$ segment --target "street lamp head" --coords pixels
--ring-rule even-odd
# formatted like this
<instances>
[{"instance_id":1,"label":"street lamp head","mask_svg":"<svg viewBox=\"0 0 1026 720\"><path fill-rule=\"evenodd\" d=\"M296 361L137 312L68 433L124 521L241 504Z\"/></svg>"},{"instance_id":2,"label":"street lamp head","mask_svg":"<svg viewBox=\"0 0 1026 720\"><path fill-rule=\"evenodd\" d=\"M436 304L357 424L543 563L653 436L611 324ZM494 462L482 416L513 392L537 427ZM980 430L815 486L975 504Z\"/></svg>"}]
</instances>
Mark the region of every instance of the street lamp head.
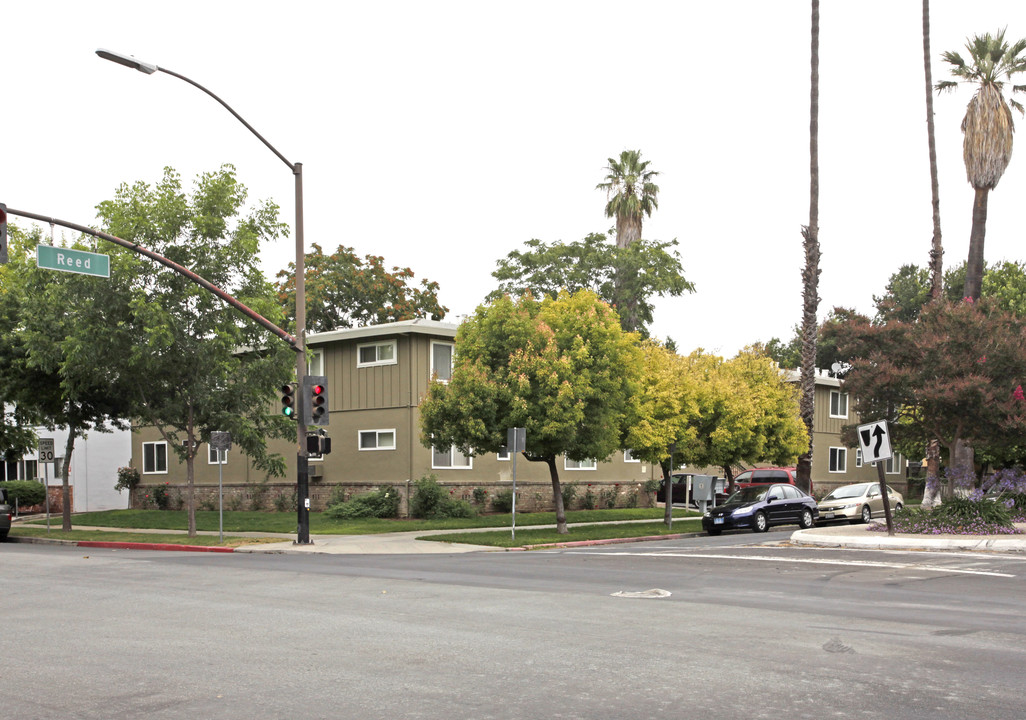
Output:
<instances>
[{"instance_id":1,"label":"street lamp head","mask_svg":"<svg viewBox=\"0 0 1026 720\"><path fill-rule=\"evenodd\" d=\"M97 49L96 54L102 58L140 71L147 74L152 74L158 70L158 66L143 62L133 57L112 51L103 49Z\"/></svg>"}]
</instances>

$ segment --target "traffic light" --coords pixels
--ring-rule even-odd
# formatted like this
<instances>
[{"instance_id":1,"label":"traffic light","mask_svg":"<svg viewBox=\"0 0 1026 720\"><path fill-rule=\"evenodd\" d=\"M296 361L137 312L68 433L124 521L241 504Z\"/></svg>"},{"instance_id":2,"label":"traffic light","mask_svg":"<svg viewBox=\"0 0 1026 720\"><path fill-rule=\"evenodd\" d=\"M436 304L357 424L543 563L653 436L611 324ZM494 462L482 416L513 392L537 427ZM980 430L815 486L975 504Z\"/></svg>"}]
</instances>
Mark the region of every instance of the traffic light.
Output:
<instances>
[{"instance_id":1,"label":"traffic light","mask_svg":"<svg viewBox=\"0 0 1026 720\"><path fill-rule=\"evenodd\" d=\"M331 453L331 438L325 435L323 430L307 435L307 452L310 457L320 457Z\"/></svg>"},{"instance_id":2,"label":"traffic light","mask_svg":"<svg viewBox=\"0 0 1026 720\"><path fill-rule=\"evenodd\" d=\"M281 386L281 394L282 414L288 418L294 418L297 412L296 403L296 383L289 383Z\"/></svg>"},{"instance_id":3,"label":"traffic light","mask_svg":"<svg viewBox=\"0 0 1026 720\"><path fill-rule=\"evenodd\" d=\"M329 424L328 402L326 376L305 376L303 380L304 388L304 400L303 409L304 425L325 426Z\"/></svg>"},{"instance_id":4,"label":"traffic light","mask_svg":"<svg viewBox=\"0 0 1026 720\"><path fill-rule=\"evenodd\" d=\"M4 264L8 262L8 242L7 219L7 208L5 204L0 203L0 264Z\"/></svg>"}]
</instances>

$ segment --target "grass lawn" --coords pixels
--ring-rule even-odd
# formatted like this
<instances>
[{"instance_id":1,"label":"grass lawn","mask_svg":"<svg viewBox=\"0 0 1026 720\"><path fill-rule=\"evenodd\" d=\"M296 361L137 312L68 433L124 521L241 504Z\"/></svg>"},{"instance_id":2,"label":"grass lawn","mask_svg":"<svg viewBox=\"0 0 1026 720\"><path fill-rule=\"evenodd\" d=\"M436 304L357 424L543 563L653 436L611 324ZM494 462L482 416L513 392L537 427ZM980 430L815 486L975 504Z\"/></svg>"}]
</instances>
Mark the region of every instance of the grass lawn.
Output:
<instances>
[{"instance_id":1,"label":"grass lawn","mask_svg":"<svg viewBox=\"0 0 1026 720\"><path fill-rule=\"evenodd\" d=\"M271 537L258 538L225 536L225 541L220 543L217 535L198 535L192 538L184 534L136 533L118 531L76 530L65 532L58 528L47 532L46 528L33 525L17 524L10 531L10 537L35 537L59 540L115 542L190 545L210 547L237 547L242 545L281 542L283 538Z\"/></svg>"},{"instance_id":2,"label":"grass lawn","mask_svg":"<svg viewBox=\"0 0 1026 720\"><path fill-rule=\"evenodd\" d=\"M334 520L319 512L310 512L310 534L373 534L395 532L440 530L489 527L509 528L511 524L510 514L476 516L471 518L426 520L383 519ZM186 511L136 510L116 510L76 514L71 517L74 527L111 527L131 529L155 529L186 530L188 523ZM224 532L253 532L296 533L297 517L295 512L224 511ZM574 511L566 513L568 523L589 523L631 520L661 520L665 514L663 508ZM542 513L525 513L517 515L517 527L555 524L555 512ZM196 529L203 531L218 531L218 511L198 511L196 513ZM674 520L698 516L697 512L674 508ZM32 521L37 526L45 521Z\"/></svg>"},{"instance_id":3,"label":"grass lawn","mask_svg":"<svg viewBox=\"0 0 1026 720\"><path fill-rule=\"evenodd\" d=\"M568 534L558 534L555 529L543 528L521 530L519 521L514 541L510 531L451 533L442 535L427 535L417 539L454 543L465 543L498 547L518 547L590 540L655 536L701 531L701 519L697 517L684 520L674 519L672 531L662 522L614 524L604 523L570 527Z\"/></svg>"}]
</instances>

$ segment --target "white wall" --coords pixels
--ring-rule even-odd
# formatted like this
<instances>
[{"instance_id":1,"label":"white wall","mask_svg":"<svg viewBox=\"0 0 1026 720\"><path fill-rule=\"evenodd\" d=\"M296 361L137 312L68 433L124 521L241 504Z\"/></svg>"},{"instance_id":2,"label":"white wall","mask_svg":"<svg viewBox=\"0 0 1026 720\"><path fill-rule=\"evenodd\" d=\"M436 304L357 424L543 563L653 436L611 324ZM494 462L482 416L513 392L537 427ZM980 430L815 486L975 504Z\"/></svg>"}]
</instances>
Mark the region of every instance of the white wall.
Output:
<instances>
[{"instance_id":1,"label":"white wall","mask_svg":"<svg viewBox=\"0 0 1026 720\"><path fill-rule=\"evenodd\" d=\"M73 512L82 512L115 509L124 509L128 507L128 490L119 494L114 488L117 478L117 468L131 464L131 431L115 431L110 433L92 432L76 438L69 475L69 483L74 489ZM57 457L64 457L68 431L62 428L52 431L36 427L37 438L53 438ZM39 465L39 475L46 474L51 485L60 485L61 481L56 479L54 464ZM35 452L25 455L26 460L36 458Z\"/></svg>"}]
</instances>

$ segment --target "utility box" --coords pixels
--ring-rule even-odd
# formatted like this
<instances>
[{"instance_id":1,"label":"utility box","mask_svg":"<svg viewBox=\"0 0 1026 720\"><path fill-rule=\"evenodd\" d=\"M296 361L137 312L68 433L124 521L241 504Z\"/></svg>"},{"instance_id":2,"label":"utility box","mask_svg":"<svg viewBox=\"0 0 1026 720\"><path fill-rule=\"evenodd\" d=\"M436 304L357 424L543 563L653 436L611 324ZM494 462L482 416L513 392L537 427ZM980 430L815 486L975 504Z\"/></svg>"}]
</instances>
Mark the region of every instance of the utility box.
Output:
<instances>
[{"instance_id":1,"label":"utility box","mask_svg":"<svg viewBox=\"0 0 1026 720\"><path fill-rule=\"evenodd\" d=\"M712 502L714 495L714 477L706 475L697 475L692 475L692 499L697 502Z\"/></svg>"}]
</instances>

